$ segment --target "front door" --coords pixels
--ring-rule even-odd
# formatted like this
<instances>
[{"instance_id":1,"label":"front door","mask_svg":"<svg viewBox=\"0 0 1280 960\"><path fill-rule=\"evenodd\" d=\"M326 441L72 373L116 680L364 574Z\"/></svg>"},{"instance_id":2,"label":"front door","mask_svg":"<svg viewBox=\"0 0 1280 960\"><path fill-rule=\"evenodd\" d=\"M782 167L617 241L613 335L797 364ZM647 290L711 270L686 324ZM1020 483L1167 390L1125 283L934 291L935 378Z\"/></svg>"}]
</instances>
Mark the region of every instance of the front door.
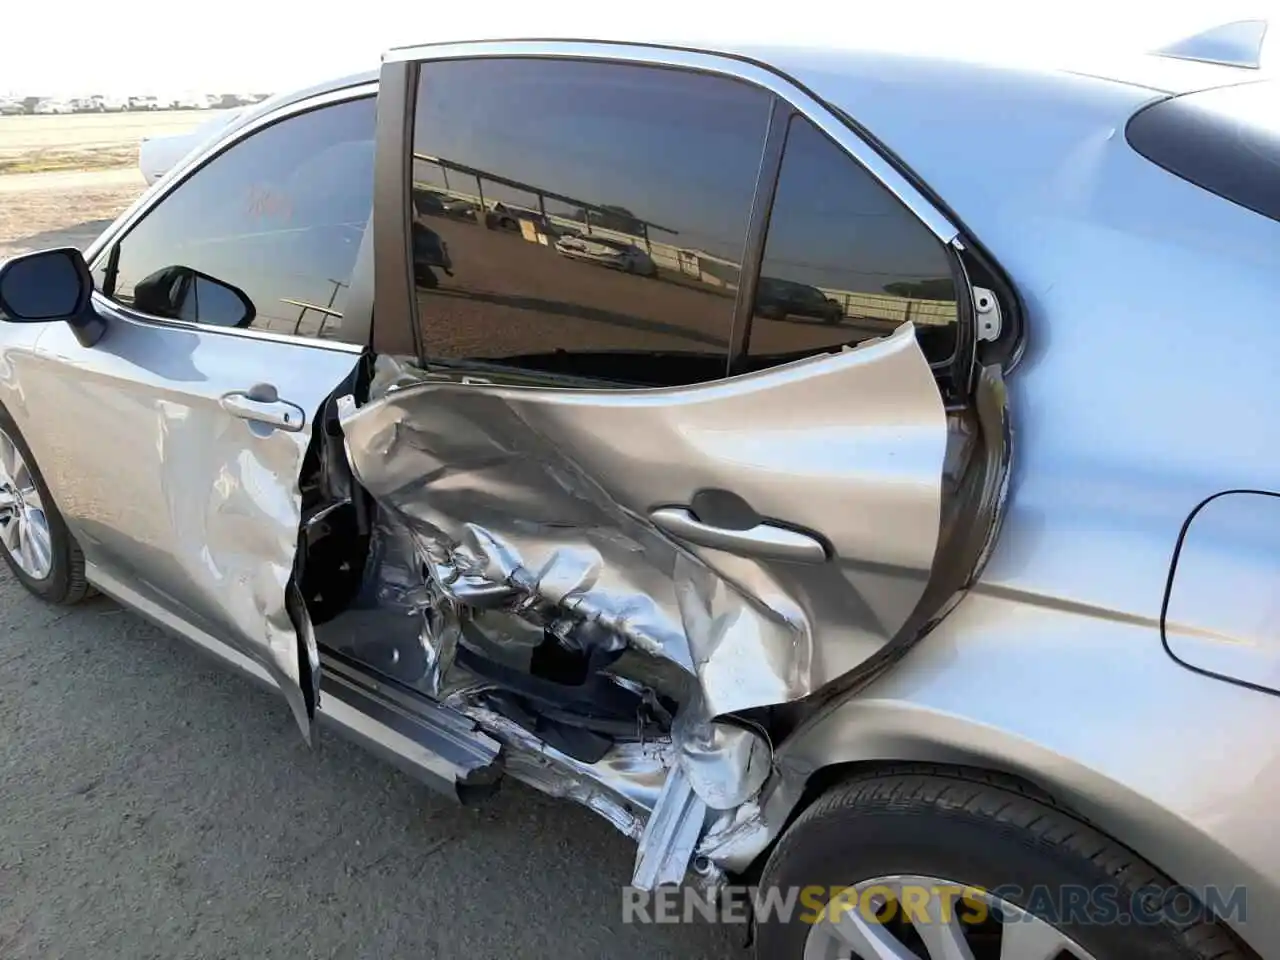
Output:
<instances>
[{"instance_id":1,"label":"front door","mask_svg":"<svg viewBox=\"0 0 1280 960\"><path fill-rule=\"evenodd\" d=\"M279 121L250 130L169 192L101 252L94 264L96 308L107 321L107 332L96 346L84 348L65 324L51 325L41 338L31 376L24 380L31 423L24 430L57 503L84 552L94 581L182 631L228 643L277 680L305 732L314 713L319 665L302 606L290 597L300 518L299 473L321 403L354 371L366 337L343 322L352 275L371 207L375 100L364 96L291 111Z\"/></svg>"}]
</instances>

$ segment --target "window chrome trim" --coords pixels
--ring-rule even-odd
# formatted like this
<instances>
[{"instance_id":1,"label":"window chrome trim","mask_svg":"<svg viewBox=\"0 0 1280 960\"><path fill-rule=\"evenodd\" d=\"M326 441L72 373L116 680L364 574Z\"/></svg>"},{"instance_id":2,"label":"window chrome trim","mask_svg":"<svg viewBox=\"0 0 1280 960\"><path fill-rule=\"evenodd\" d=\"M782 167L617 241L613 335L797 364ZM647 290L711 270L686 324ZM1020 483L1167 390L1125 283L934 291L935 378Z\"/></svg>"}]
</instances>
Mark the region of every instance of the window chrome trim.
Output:
<instances>
[{"instance_id":1,"label":"window chrome trim","mask_svg":"<svg viewBox=\"0 0 1280 960\"><path fill-rule=\"evenodd\" d=\"M286 104L242 124L234 123L197 155L190 155L163 175L152 188L146 191L86 250L85 257L92 271L97 269L100 258L108 253L115 243L175 189L215 158L266 127L297 115L339 103L377 96L379 83L375 79L347 87L342 87ZM363 345L250 329L230 328L157 317L138 311L105 296L101 291L95 290L92 296L95 305L128 320L178 328L195 332L209 332L358 353L364 349Z\"/></svg>"},{"instance_id":2,"label":"window chrome trim","mask_svg":"<svg viewBox=\"0 0 1280 960\"><path fill-rule=\"evenodd\" d=\"M364 351L365 345L317 338L300 336L250 328L234 328L152 316L111 300L97 291L93 293L95 307L114 320L144 324L155 327L166 327L195 333L220 335L267 341L359 355Z\"/></svg>"},{"instance_id":3,"label":"window chrome trim","mask_svg":"<svg viewBox=\"0 0 1280 960\"><path fill-rule=\"evenodd\" d=\"M735 78L762 88L785 100L836 142L914 214L943 244L950 244L961 232L915 185L823 103L784 75L757 63L725 53L650 45L577 40L511 40L429 44L392 49L384 57L384 63L510 57L593 60L678 68Z\"/></svg>"}]
</instances>

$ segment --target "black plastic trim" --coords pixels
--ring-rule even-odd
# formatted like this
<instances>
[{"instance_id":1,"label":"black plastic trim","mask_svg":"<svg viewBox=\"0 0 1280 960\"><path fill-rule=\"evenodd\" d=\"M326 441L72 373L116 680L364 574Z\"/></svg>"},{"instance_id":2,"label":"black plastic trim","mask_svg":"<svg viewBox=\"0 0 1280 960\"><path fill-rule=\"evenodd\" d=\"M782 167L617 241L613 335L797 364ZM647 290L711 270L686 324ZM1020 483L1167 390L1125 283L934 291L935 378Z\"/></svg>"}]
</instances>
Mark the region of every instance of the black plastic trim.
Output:
<instances>
[{"instance_id":1,"label":"black plastic trim","mask_svg":"<svg viewBox=\"0 0 1280 960\"><path fill-rule=\"evenodd\" d=\"M745 370L756 293L773 205L791 119L797 112L788 101L774 95L770 113L741 265L725 375L732 376Z\"/></svg>"},{"instance_id":2,"label":"black plastic trim","mask_svg":"<svg viewBox=\"0 0 1280 960\"><path fill-rule=\"evenodd\" d=\"M1195 518L1206 506L1215 500L1229 495L1250 494L1280 499L1280 493L1252 488L1238 488L1221 491L1202 500L1190 513L1181 527L1172 556L1161 605L1159 622L1162 645L1169 656L1180 665L1198 674L1273 696L1280 696L1280 691L1258 684L1196 666L1178 657L1172 649L1167 636L1166 621L1179 559L1186 537Z\"/></svg>"},{"instance_id":3,"label":"black plastic trim","mask_svg":"<svg viewBox=\"0 0 1280 960\"><path fill-rule=\"evenodd\" d=\"M1202 105L1197 93L1159 99L1133 114L1125 125L1125 137L1131 148L1144 158L1177 177L1230 202L1280 223L1280 134L1265 126L1244 125L1237 118ZM1255 86L1251 83L1236 86Z\"/></svg>"}]
</instances>

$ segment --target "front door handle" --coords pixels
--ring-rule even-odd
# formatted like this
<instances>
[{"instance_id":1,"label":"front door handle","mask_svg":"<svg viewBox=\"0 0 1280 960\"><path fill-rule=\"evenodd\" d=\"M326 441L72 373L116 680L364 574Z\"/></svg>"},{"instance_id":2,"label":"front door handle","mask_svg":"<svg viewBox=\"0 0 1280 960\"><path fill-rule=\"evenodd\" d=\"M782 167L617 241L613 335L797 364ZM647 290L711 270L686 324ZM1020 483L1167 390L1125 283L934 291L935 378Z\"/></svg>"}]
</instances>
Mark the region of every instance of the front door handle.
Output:
<instances>
[{"instance_id":1,"label":"front door handle","mask_svg":"<svg viewBox=\"0 0 1280 960\"><path fill-rule=\"evenodd\" d=\"M828 559L826 547L815 537L764 521L746 529L733 529L709 525L702 522L688 509L677 507L664 507L652 510L648 517L658 528L675 537L693 544L743 555L805 563L822 563Z\"/></svg>"},{"instance_id":2,"label":"front door handle","mask_svg":"<svg viewBox=\"0 0 1280 960\"><path fill-rule=\"evenodd\" d=\"M300 432L305 426L305 413L298 405L279 398L276 388L270 384L256 384L247 390L227 392L220 399L220 404L225 411L235 417L289 432Z\"/></svg>"}]
</instances>

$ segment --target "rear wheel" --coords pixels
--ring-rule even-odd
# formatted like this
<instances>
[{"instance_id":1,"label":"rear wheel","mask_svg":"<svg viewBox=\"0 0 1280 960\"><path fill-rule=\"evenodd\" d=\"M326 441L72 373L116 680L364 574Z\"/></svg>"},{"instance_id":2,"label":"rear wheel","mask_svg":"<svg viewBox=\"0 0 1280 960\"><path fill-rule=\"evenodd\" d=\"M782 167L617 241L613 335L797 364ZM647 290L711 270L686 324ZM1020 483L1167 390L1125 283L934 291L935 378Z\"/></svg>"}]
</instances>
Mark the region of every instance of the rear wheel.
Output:
<instances>
[{"instance_id":1,"label":"rear wheel","mask_svg":"<svg viewBox=\"0 0 1280 960\"><path fill-rule=\"evenodd\" d=\"M85 598L90 590L85 574L83 554L73 540L56 508L23 438L4 410L0 408L0 551L15 576L33 594L52 603L71 605Z\"/></svg>"},{"instance_id":2,"label":"rear wheel","mask_svg":"<svg viewBox=\"0 0 1280 960\"><path fill-rule=\"evenodd\" d=\"M1154 960L1244 960L1248 956L1227 930L1214 921L1195 898L1128 850L1043 800L995 778L932 771L874 775L837 786L816 800L784 834L762 876L762 893L798 891L799 908L789 917L759 917L756 955L763 960Z\"/></svg>"}]
</instances>

